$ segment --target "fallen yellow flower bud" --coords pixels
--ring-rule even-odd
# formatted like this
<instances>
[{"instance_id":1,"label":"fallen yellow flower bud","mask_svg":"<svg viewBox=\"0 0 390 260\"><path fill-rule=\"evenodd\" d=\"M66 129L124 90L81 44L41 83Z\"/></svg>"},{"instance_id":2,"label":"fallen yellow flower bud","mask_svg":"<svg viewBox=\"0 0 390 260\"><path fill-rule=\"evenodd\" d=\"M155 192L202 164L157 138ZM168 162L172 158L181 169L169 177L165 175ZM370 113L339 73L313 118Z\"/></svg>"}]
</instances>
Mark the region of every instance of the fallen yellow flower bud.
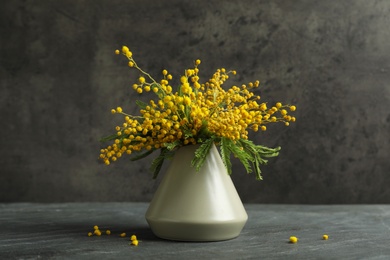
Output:
<instances>
[{"instance_id":1,"label":"fallen yellow flower bud","mask_svg":"<svg viewBox=\"0 0 390 260\"><path fill-rule=\"evenodd\" d=\"M290 243L294 243L294 244L298 242L298 238L294 236L291 236L289 240L290 240Z\"/></svg>"}]
</instances>

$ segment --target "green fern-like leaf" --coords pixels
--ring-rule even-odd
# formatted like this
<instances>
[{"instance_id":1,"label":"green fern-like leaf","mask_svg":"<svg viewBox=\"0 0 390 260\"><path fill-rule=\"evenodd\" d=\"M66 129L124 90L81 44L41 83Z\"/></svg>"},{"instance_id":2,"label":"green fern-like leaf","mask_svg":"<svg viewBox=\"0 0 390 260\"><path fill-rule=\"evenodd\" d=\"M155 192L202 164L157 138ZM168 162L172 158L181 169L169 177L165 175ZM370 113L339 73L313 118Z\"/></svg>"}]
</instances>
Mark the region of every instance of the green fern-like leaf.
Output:
<instances>
[{"instance_id":1,"label":"green fern-like leaf","mask_svg":"<svg viewBox=\"0 0 390 260\"><path fill-rule=\"evenodd\" d=\"M116 134L112 134L114 135L107 136L100 139L100 142L105 142L117 139L118 137L118 135Z\"/></svg>"},{"instance_id":2,"label":"green fern-like leaf","mask_svg":"<svg viewBox=\"0 0 390 260\"><path fill-rule=\"evenodd\" d=\"M131 161L136 161L146 157L152 153L153 153L154 150L149 150L143 153L138 154L130 158Z\"/></svg>"},{"instance_id":3,"label":"green fern-like leaf","mask_svg":"<svg viewBox=\"0 0 390 260\"><path fill-rule=\"evenodd\" d=\"M201 167L202 167L213 144L214 140L215 139L212 138L208 139L199 146L195 152L195 156L192 161L192 166L194 166L197 172L198 171L199 171Z\"/></svg>"},{"instance_id":4,"label":"green fern-like leaf","mask_svg":"<svg viewBox=\"0 0 390 260\"><path fill-rule=\"evenodd\" d=\"M193 135L193 134L191 130L192 129L184 128L183 131L186 139L194 136Z\"/></svg>"},{"instance_id":5,"label":"green fern-like leaf","mask_svg":"<svg viewBox=\"0 0 390 260\"><path fill-rule=\"evenodd\" d=\"M269 161L263 158L268 158L278 156L280 148L281 147L273 148L269 148L261 145L257 145L252 142L253 141L241 139L238 142L242 149L252 156L252 163L256 177L257 180L262 180L260 165L265 165Z\"/></svg>"},{"instance_id":6,"label":"green fern-like leaf","mask_svg":"<svg viewBox=\"0 0 390 260\"><path fill-rule=\"evenodd\" d=\"M279 155L279 151L281 150L281 147L271 148L266 147L261 145L257 145L256 148L257 150L262 156L270 158L271 157L275 157Z\"/></svg>"},{"instance_id":7,"label":"green fern-like leaf","mask_svg":"<svg viewBox=\"0 0 390 260\"><path fill-rule=\"evenodd\" d=\"M159 156L153 160L153 161L150 168L153 173L153 179L156 179L160 171L165 160L166 159L168 159L172 157L174 153L173 151L170 151L166 148L161 148L161 151Z\"/></svg>"},{"instance_id":8,"label":"green fern-like leaf","mask_svg":"<svg viewBox=\"0 0 390 260\"><path fill-rule=\"evenodd\" d=\"M164 144L166 148L170 151L174 150L175 148L181 145L181 142L179 140L175 140L177 141L170 143L166 143Z\"/></svg>"},{"instance_id":9,"label":"green fern-like leaf","mask_svg":"<svg viewBox=\"0 0 390 260\"><path fill-rule=\"evenodd\" d=\"M221 157L224 164L227 170L229 175L232 173L232 165L230 159L231 150L229 148L229 139L225 138L221 138L220 145Z\"/></svg>"},{"instance_id":10,"label":"green fern-like leaf","mask_svg":"<svg viewBox=\"0 0 390 260\"><path fill-rule=\"evenodd\" d=\"M137 104L139 108L143 109L147 109L145 108L149 105L148 104L142 101L138 100L136 100L136 104Z\"/></svg>"},{"instance_id":11,"label":"green fern-like leaf","mask_svg":"<svg viewBox=\"0 0 390 260\"><path fill-rule=\"evenodd\" d=\"M251 162L255 161L251 153L249 153L244 149L242 149L231 140L229 140L230 143L229 147L236 158L238 158L245 168L248 174L252 172L250 161Z\"/></svg>"},{"instance_id":12,"label":"green fern-like leaf","mask_svg":"<svg viewBox=\"0 0 390 260\"><path fill-rule=\"evenodd\" d=\"M202 142L206 141L211 138L213 139L215 138L212 133L208 131L208 127L207 129L208 124L207 120L202 120L202 125L196 136L197 140L200 143L204 143Z\"/></svg>"}]
</instances>

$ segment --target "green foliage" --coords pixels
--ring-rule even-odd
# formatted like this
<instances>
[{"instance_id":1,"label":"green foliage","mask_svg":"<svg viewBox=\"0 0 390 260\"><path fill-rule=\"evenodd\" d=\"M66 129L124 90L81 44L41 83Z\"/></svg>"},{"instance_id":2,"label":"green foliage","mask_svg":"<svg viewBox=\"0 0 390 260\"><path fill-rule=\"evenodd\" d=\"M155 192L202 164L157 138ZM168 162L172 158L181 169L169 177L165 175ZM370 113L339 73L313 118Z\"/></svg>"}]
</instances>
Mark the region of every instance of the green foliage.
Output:
<instances>
[{"instance_id":1,"label":"green foliage","mask_svg":"<svg viewBox=\"0 0 390 260\"><path fill-rule=\"evenodd\" d=\"M192 133L191 129L187 128L184 128L183 131L186 139L187 138L193 137L193 133Z\"/></svg>"},{"instance_id":2,"label":"green foliage","mask_svg":"<svg viewBox=\"0 0 390 260\"><path fill-rule=\"evenodd\" d=\"M264 158L276 157L279 153L280 147L274 148L270 148L260 145L256 145L251 140L241 139L236 142L228 138L217 138L213 137L215 138L206 139L198 149L196 150L194 159L192 161L192 166L196 167L197 172L202 166L210 150L213 143L218 141L220 148L221 158L226 168L229 175L232 173L232 164L230 158L232 154L242 163L248 174L254 171L257 180L262 180L260 165L267 164L268 160Z\"/></svg>"},{"instance_id":3,"label":"green foliage","mask_svg":"<svg viewBox=\"0 0 390 260\"><path fill-rule=\"evenodd\" d=\"M229 144L228 139L224 138L222 138L220 142L220 146L221 156L223 162L227 170L229 175L232 173L232 165L230 159L231 151L232 150L228 148Z\"/></svg>"},{"instance_id":4,"label":"green foliage","mask_svg":"<svg viewBox=\"0 0 390 260\"><path fill-rule=\"evenodd\" d=\"M198 171L202 167L213 144L218 143L220 147L221 158L226 168L229 175L232 173L231 153L243 164L248 174L254 171L257 180L262 180L261 171L260 166L268 163L267 158L275 157L279 155L281 147L271 148L260 145L256 145L252 141L244 139L240 139L236 142L228 138L219 138L214 137L203 140L196 152L191 164ZM183 145L178 140L172 143L166 143L164 148L162 148L159 156L152 162L151 169L153 173L153 178L157 177L165 160L172 157L177 149ZM129 159L135 161L146 157L155 151L154 149L138 154ZM101 139L102 141L111 140L118 138L118 135L113 135Z\"/></svg>"},{"instance_id":5,"label":"green foliage","mask_svg":"<svg viewBox=\"0 0 390 260\"><path fill-rule=\"evenodd\" d=\"M252 160L252 156L239 146L232 140L227 138L221 138L220 148L221 152L221 156L224 163L227 169L229 174L231 174L231 169L230 154L233 153L233 155L237 158L238 158L245 168L248 173L252 172L251 166L250 163Z\"/></svg>"},{"instance_id":6,"label":"green foliage","mask_svg":"<svg viewBox=\"0 0 390 260\"><path fill-rule=\"evenodd\" d=\"M114 135L111 135L104 137L100 139L100 142L105 142L114 140L118 138L118 135L116 134L112 134Z\"/></svg>"},{"instance_id":7,"label":"green foliage","mask_svg":"<svg viewBox=\"0 0 390 260\"><path fill-rule=\"evenodd\" d=\"M161 150L160 154L157 158L153 160L151 167L151 171L153 172L153 179L157 178L158 175L165 160L170 158L174 155L174 151L170 151L169 149L165 148L161 148Z\"/></svg>"},{"instance_id":8,"label":"green foliage","mask_svg":"<svg viewBox=\"0 0 390 260\"><path fill-rule=\"evenodd\" d=\"M208 124L206 120L202 120L202 125L197 135L197 141L198 143L202 143L207 140L212 138L214 143L216 137L207 129Z\"/></svg>"},{"instance_id":9,"label":"green foliage","mask_svg":"<svg viewBox=\"0 0 390 260\"><path fill-rule=\"evenodd\" d=\"M265 158L276 157L279 153L280 147L274 148L269 148L261 145L257 145L252 142L253 141L242 139L240 139L237 143L237 145L243 149L250 158L250 160L254 169L256 175L256 179L258 180L262 180L260 165L263 164L267 164L268 160L264 159Z\"/></svg>"},{"instance_id":10,"label":"green foliage","mask_svg":"<svg viewBox=\"0 0 390 260\"><path fill-rule=\"evenodd\" d=\"M149 105L148 104L142 101L138 100L136 100L136 103L140 109L147 109L145 108Z\"/></svg>"},{"instance_id":11,"label":"green foliage","mask_svg":"<svg viewBox=\"0 0 390 260\"><path fill-rule=\"evenodd\" d=\"M197 170L198 172L203 165L212 146L214 142L214 139L210 138L210 139L205 140L195 152L195 155L193 160L192 161L192 166L196 168L196 172Z\"/></svg>"},{"instance_id":12,"label":"green foliage","mask_svg":"<svg viewBox=\"0 0 390 260\"><path fill-rule=\"evenodd\" d=\"M171 151L180 146L181 144L180 140L177 140L171 143L164 143L165 147L170 151Z\"/></svg>"},{"instance_id":13,"label":"green foliage","mask_svg":"<svg viewBox=\"0 0 390 260\"><path fill-rule=\"evenodd\" d=\"M218 138L215 137L204 140L196 151L191 164L198 172L203 165L208 155L213 144L218 143L220 147L221 158L226 168L229 175L232 173L231 153L243 164L248 174L254 171L257 180L262 180L260 165L265 165L269 161L265 158L275 157L279 155L280 147L272 148L254 144L252 141L244 139L240 139L236 142L228 138ZM172 143L167 143L165 147L160 150L160 155L152 161L151 170L153 173L153 178L157 177L165 160L172 157L177 149L183 145L178 141L177 141ZM153 149L134 156L129 160L134 161L144 158L154 152Z\"/></svg>"},{"instance_id":14,"label":"green foliage","mask_svg":"<svg viewBox=\"0 0 390 260\"><path fill-rule=\"evenodd\" d=\"M130 158L131 161L136 161L144 158L151 154L154 150L150 150L143 153L140 153Z\"/></svg>"}]
</instances>

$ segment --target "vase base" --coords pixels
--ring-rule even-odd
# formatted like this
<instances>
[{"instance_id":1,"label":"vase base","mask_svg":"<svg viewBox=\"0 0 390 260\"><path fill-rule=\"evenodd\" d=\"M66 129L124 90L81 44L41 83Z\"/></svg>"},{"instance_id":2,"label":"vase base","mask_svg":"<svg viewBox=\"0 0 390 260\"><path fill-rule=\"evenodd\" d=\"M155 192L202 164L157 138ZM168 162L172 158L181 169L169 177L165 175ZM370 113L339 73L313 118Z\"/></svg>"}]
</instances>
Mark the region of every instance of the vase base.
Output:
<instances>
[{"instance_id":1,"label":"vase base","mask_svg":"<svg viewBox=\"0 0 390 260\"><path fill-rule=\"evenodd\" d=\"M177 241L200 242L207 242L229 240L238 237L246 222L246 219L242 221L230 221L206 223L196 223L165 221L155 221L147 218L147 221L154 234L158 237L164 239Z\"/></svg>"}]
</instances>

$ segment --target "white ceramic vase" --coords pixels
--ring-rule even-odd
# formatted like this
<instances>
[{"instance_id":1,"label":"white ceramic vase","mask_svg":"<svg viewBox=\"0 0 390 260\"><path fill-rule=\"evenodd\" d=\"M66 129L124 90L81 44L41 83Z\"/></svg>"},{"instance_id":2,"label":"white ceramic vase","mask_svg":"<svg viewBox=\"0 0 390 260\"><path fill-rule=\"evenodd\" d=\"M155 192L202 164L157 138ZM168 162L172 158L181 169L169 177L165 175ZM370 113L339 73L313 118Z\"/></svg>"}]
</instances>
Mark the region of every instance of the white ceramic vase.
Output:
<instances>
[{"instance_id":1,"label":"white ceramic vase","mask_svg":"<svg viewBox=\"0 0 390 260\"><path fill-rule=\"evenodd\" d=\"M151 229L155 235L161 238L172 240L187 241L216 241L232 239L239 235L248 218L247 214L233 183L223 163L217 148L213 145L202 168L197 172L191 165L195 150L200 146L197 145L189 145L181 148L177 151L160 184L150 204L145 216L148 223Z\"/></svg>"}]
</instances>

